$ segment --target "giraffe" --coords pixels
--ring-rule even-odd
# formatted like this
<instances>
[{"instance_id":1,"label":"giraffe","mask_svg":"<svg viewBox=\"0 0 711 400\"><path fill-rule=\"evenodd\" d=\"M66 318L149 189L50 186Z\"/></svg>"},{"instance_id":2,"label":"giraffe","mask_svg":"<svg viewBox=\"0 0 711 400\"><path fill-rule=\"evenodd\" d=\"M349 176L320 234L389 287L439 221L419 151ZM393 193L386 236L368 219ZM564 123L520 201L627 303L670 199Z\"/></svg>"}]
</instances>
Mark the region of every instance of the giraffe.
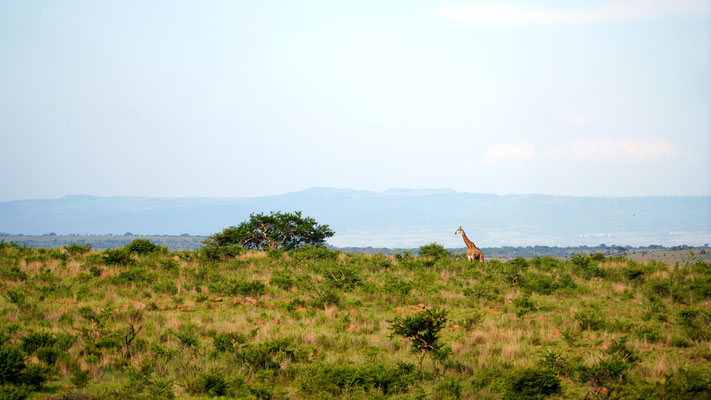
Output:
<instances>
[{"instance_id":1,"label":"giraffe","mask_svg":"<svg viewBox=\"0 0 711 400\"><path fill-rule=\"evenodd\" d=\"M463 230L461 226L455 231L455 235L461 233L464 241L467 247L466 253L468 258L472 263L476 258L483 263L484 259L483 252L477 247L475 245L472 241L470 241Z\"/></svg>"}]
</instances>

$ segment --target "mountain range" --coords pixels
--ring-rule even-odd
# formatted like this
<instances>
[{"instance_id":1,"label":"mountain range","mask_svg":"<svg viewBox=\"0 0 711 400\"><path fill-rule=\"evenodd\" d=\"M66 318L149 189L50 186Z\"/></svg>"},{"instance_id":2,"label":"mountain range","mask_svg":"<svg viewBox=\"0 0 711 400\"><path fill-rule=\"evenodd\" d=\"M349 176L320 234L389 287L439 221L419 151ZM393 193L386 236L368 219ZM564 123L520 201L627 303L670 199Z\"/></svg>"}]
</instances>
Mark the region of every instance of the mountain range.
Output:
<instances>
[{"instance_id":1,"label":"mountain range","mask_svg":"<svg viewBox=\"0 0 711 400\"><path fill-rule=\"evenodd\" d=\"M264 197L224 198L102 197L83 195L71 195L56 199L20 200L0 203L0 231L15 234L42 234L52 232L59 234L176 234L208 235L248 219L251 213L278 211L292 212L299 210L323 224L328 224L336 233L327 243L341 247L414 247L433 242L450 247L461 247L464 243L453 233L460 225L479 247L544 245L551 246L567 246L609 244L639 246L654 244L669 246L685 244L698 245L711 242L711 196L579 197L535 194L527 195L505 195L466 193L443 189L392 189L381 192L323 188L313 188L302 191Z\"/></svg>"}]
</instances>

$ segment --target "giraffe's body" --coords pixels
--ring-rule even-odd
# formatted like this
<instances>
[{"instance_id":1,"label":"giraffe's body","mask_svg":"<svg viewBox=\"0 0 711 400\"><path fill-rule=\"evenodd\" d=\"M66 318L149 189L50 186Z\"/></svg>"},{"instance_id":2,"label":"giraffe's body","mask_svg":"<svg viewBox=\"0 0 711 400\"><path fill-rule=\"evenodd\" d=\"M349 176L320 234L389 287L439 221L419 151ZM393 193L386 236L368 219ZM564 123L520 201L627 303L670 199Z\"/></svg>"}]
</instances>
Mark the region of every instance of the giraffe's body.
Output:
<instances>
[{"instance_id":1,"label":"giraffe's body","mask_svg":"<svg viewBox=\"0 0 711 400\"><path fill-rule=\"evenodd\" d=\"M483 263L484 259L483 252L470 240L468 238L463 230L460 225L455 234L461 233L464 241L467 247L466 253L469 261L473 262L476 258Z\"/></svg>"}]
</instances>

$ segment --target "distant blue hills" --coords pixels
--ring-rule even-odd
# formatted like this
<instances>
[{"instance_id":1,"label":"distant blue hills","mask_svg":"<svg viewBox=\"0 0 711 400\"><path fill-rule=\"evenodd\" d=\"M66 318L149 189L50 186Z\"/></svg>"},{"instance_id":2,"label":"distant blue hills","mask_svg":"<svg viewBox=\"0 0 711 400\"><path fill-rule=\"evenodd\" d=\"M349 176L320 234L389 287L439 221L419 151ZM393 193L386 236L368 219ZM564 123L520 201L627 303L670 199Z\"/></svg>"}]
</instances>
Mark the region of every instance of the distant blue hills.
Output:
<instances>
[{"instance_id":1,"label":"distant blue hills","mask_svg":"<svg viewBox=\"0 0 711 400\"><path fill-rule=\"evenodd\" d=\"M337 234L327 242L338 247L417 247L425 243L437 242L448 247L463 247L462 238L453 234L460 225L479 247L544 245L549 246L568 246L608 244L639 246L654 244L669 246L686 244L699 245L711 242L711 196L581 197L545 195L501 195L468 193L435 189L392 189L380 192L322 188L313 188L308 190L272 196L239 198L184 198L67 196L57 199L27 200L0 202L0 231L15 234L122 234L126 232L137 234L208 235L245 220L252 213L275 211L300 211L331 227Z\"/></svg>"}]
</instances>

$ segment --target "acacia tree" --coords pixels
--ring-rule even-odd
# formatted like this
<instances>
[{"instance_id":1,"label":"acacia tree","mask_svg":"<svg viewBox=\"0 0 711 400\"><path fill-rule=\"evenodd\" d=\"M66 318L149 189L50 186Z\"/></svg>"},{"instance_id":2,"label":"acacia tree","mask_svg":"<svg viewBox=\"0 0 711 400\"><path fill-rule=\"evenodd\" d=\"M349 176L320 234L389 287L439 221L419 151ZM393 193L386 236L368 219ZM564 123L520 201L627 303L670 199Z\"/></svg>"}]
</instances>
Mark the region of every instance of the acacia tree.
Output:
<instances>
[{"instance_id":1,"label":"acacia tree","mask_svg":"<svg viewBox=\"0 0 711 400\"><path fill-rule=\"evenodd\" d=\"M303 217L300 211L293 213L272 212L268 214L251 214L249 220L243 222L237 226L231 226L211 236L204 243L209 246L221 246L239 245L246 249L274 249L279 248L290 250L305 245L322 246L327 238L333 236L334 232L326 225L319 225L313 217Z\"/></svg>"},{"instance_id":2,"label":"acacia tree","mask_svg":"<svg viewBox=\"0 0 711 400\"><path fill-rule=\"evenodd\" d=\"M425 357L428 352L436 352L442 349L443 345L440 341L440 332L447 320L446 311L435 308L431 309L426 309L413 315L403 318L397 317L391 323L392 335L398 335L410 339L412 352L421 352L417 369L418 373L421 371L422 364Z\"/></svg>"}]
</instances>

